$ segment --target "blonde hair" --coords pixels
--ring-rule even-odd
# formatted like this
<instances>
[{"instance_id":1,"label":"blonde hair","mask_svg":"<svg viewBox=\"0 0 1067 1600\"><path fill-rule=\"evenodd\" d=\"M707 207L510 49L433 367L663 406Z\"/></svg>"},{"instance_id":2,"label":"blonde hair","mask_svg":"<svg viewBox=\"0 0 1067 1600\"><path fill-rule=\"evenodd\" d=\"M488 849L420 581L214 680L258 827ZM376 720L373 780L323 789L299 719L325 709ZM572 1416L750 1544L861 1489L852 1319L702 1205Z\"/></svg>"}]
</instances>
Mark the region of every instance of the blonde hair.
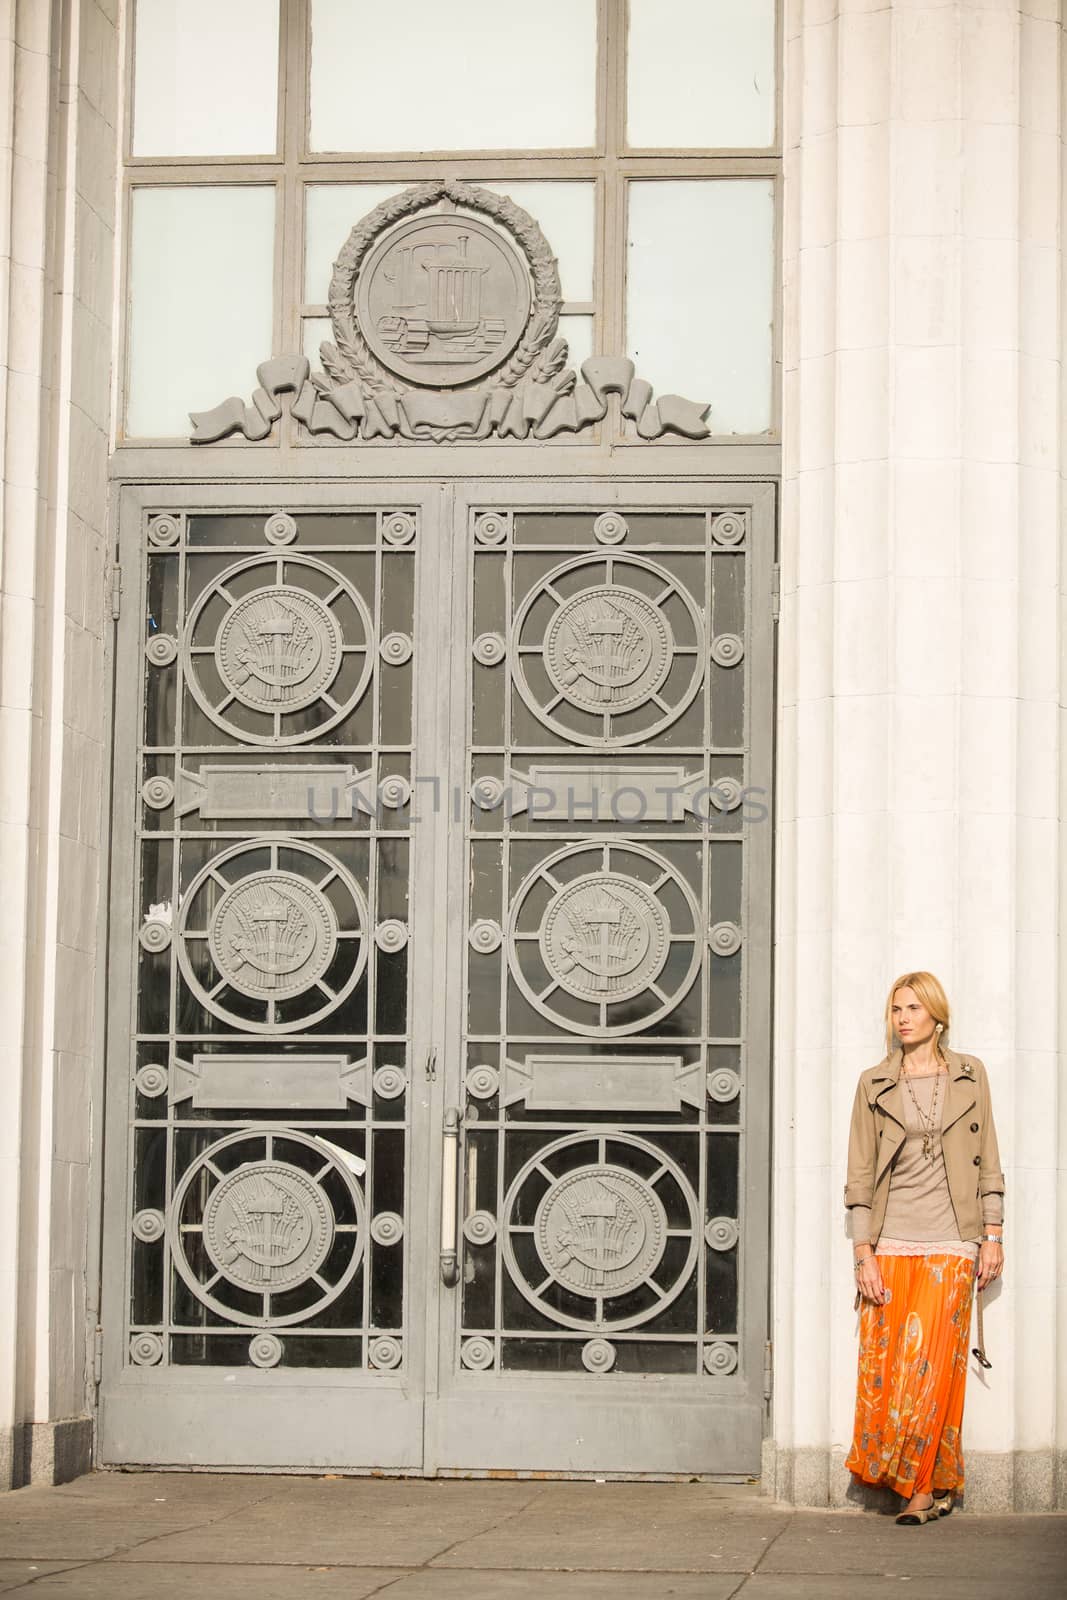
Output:
<instances>
[{"instance_id":1,"label":"blonde hair","mask_svg":"<svg viewBox=\"0 0 1067 1600\"><path fill-rule=\"evenodd\" d=\"M947 1040L950 1021L950 1009L946 993L939 979L928 971L913 971L899 976L890 987L885 1006L885 1033L887 1054L891 1052L901 1043L893 1027L892 1012L894 997L897 991L904 987L911 988L936 1022L941 1024L941 1031L935 1035L935 1046L939 1052Z\"/></svg>"}]
</instances>

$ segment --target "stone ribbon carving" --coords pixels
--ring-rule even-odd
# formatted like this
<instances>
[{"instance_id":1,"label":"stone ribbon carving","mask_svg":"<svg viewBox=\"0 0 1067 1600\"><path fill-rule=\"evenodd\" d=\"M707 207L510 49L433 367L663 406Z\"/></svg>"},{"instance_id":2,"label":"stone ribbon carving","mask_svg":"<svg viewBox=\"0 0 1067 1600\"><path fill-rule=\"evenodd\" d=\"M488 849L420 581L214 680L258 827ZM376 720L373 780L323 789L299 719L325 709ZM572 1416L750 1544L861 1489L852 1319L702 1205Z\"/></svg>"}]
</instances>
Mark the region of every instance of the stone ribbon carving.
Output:
<instances>
[{"instance_id":1,"label":"stone ribbon carving","mask_svg":"<svg viewBox=\"0 0 1067 1600\"><path fill-rule=\"evenodd\" d=\"M613 394L643 440L671 433L694 439L708 437L707 406L670 394L657 398L626 357L593 357L582 363L580 379L567 365L568 346L557 334L562 300L557 263L536 221L507 197L456 180L415 185L379 205L353 228L335 264L328 300L334 340L321 345L322 371L313 372L306 356L277 357L260 364L251 404L233 396L208 411L191 414L193 443L208 444L238 432L250 440L265 440L284 411L281 396L292 396L291 413L310 432L343 441L402 438L436 443L490 438L544 439L581 430L605 417Z\"/></svg>"}]
</instances>

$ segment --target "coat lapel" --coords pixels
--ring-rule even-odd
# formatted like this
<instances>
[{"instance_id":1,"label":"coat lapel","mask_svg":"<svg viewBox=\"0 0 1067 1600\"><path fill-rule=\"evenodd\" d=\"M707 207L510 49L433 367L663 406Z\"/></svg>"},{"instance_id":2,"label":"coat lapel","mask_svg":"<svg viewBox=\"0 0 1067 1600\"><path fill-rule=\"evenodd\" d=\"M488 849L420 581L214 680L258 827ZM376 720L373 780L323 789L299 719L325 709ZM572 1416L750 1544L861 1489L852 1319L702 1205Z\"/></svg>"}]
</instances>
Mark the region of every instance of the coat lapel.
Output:
<instances>
[{"instance_id":1,"label":"coat lapel","mask_svg":"<svg viewBox=\"0 0 1067 1600\"><path fill-rule=\"evenodd\" d=\"M905 1124L903 1098L904 1092L899 1080L903 1056L902 1048L898 1046L886 1057L873 1081L873 1103L881 1107L884 1112L903 1128Z\"/></svg>"},{"instance_id":2,"label":"coat lapel","mask_svg":"<svg viewBox=\"0 0 1067 1600\"><path fill-rule=\"evenodd\" d=\"M943 1134L947 1128L966 1114L976 1103L977 1095L974 1066L966 1057L946 1048L945 1053L949 1068L949 1072L941 1128Z\"/></svg>"},{"instance_id":3,"label":"coat lapel","mask_svg":"<svg viewBox=\"0 0 1067 1600\"><path fill-rule=\"evenodd\" d=\"M902 1048L898 1047L885 1058L872 1082L872 1104L879 1106L890 1120L883 1124L878 1142L875 1177L876 1184L893 1161L903 1141L905 1134L903 1091L899 1078L903 1056Z\"/></svg>"}]
</instances>

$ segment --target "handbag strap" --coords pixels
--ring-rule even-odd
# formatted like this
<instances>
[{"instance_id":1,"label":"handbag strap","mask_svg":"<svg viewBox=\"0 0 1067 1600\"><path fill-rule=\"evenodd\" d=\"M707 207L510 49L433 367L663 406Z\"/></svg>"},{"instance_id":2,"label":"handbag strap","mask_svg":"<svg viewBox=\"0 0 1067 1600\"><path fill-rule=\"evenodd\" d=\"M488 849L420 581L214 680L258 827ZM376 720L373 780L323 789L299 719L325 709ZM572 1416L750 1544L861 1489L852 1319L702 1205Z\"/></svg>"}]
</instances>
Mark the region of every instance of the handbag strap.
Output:
<instances>
[{"instance_id":1,"label":"handbag strap","mask_svg":"<svg viewBox=\"0 0 1067 1600\"><path fill-rule=\"evenodd\" d=\"M983 1291L978 1289L975 1296L977 1305L977 1345L972 1349L972 1353L977 1359L983 1368L990 1369L993 1363L986 1357L984 1336Z\"/></svg>"}]
</instances>

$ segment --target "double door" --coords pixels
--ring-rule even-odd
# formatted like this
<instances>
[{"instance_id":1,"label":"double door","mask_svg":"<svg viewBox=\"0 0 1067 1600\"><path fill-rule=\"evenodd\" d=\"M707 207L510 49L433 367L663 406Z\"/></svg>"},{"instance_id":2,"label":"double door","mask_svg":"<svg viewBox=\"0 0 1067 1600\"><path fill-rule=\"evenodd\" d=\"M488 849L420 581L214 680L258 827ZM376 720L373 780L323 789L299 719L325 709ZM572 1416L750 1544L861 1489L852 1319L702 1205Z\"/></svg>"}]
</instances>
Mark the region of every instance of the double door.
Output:
<instances>
[{"instance_id":1,"label":"double door","mask_svg":"<svg viewBox=\"0 0 1067 1600\"><path fill-rule=\"evenodd\" d=\"M104 1462L308 1469L685 1473L757 1472L763 1420L767 1277L774 498L767 484L508 483L124 488L120 508L124 608L118 625L110 955L104 1331L99 1450Z\"/></svg>"}]
</instances>

